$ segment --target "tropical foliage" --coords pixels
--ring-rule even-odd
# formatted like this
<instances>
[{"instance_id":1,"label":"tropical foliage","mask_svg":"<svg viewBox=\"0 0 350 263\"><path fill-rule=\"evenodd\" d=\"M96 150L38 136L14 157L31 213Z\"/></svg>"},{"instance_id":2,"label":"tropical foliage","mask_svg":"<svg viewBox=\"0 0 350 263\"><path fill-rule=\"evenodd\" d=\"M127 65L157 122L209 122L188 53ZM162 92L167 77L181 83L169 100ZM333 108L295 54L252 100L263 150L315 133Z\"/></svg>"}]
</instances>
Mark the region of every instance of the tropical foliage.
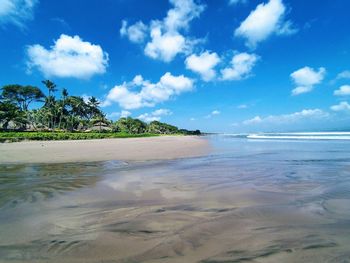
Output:
<instances>
[{"instance_id":1,"label":"tropical foliage","mask_svg":"<svg viewBox=\"0 0 350 263\"><path fill-rule=\"evenodd\" d=\"M181 130L174 126L164 123L158 121L154 121L148 124L138 119L129 118L121 118L115 122L108 120L100 108L100 103L96 97L89 97L88 99L78 96L69 95L67 89L63 88L58 95L58 89L56 84L49 80L44 80L42 83L46 90L46 95L40 88L33 86L24 86L16 84L6 85L1 89L0 98L0 129L6 132L0 134L0 141L8 140L13 141L25 139L73 139L123 137L127 134L132 135L142 134L145 136L152 134L200 134L200 131L193 131ZM17 131L13 133L8 132L10 130ZM22 130L24 133L17 132Z\"/></svg>"},{"instance_id":2,"label":"tropical foliage","mask_svg":"<svg viewBox=\"0 0 350 263\"><path fill-rule=\"evenodd\" d=\"M0 132L0 142L16 142L26 140L78 140L93 139L116 138L144 137L157 136L157 134L150 134L146 133L140 134L133 134L118 132L120 133L111 132L105 133L107 132L101 132L103 133L97 132Z\"/></svg>"}]
</instances>

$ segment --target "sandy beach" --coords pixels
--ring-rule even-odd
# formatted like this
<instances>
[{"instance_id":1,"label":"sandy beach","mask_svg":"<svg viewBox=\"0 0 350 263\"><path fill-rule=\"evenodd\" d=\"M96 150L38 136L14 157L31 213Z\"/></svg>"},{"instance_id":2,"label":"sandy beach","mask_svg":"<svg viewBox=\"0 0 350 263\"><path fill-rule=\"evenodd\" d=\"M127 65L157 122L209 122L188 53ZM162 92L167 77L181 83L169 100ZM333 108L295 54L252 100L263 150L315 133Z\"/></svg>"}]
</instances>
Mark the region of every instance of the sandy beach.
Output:
<instances>
[{"instance_id":1,"label":"sandy beach","mask_svg":"<svg viewBox=\"0 0 350 263\"><path fill-rule=\"evenodd\" d=\"M350 142L330 141L285 141L251 140L220 136L205 137L167 137L118 140L55 142L43 143L44 152L36 148L41 143L33 142L0 145L16 150L13 155L25 149L29 151L18 154L48 161L50 153L56 161L58 156L70 150L68 157L77 159L88 158L89 151L102 158L107 152L119 152L118 158L160 158L199 154L206 150L208 139L211 153L197 158L183 158L162 161L128 162L113 161L91 162L7 164L0 165L0 263L42 263L151 262L173 263L184 262L287 262L345 262L349 259L350 243L349 205L350 191ZM101 145L106 145L102 152L97 151Z\"/></svg>"},{"instance_id":2,"label":"sandy beach","mask_svg":"<svg viewBox=\"0 0 350 263\"><path fill-rule=\"evenodd\" d=\"M0 164L13 163L53 163L76 162L103 161L115 160L130 161L140 161L181 158L199 156L207 153L210 147L206 139L195 136L161 136L157 137L137 138L108 139L63 141L33 141L13 143L6 143L0 144Z\"/></svg>"}]
</instances>

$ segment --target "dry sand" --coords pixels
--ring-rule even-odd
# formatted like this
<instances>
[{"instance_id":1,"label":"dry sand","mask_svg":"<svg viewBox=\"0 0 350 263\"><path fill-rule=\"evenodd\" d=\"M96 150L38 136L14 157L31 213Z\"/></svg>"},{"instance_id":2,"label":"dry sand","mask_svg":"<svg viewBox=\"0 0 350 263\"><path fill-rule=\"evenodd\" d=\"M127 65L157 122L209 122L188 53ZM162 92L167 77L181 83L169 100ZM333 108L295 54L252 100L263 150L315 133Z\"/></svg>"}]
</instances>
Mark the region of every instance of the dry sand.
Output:
<instances>
[{"instance_id":1,"label":"dry sand","mask_svg":"<svg viewBox=\"0 0 350 263\"><path fill-rule=\"evenodd\" d=\"M34 141L0 144L0 164L9 163L53 163L76 162L103 161L113 160L132 161L140 161L181 158L199 156L207 153L209 149L209 145L207 140L201 137L193 136L161 136L159 137L107 139L58 141Z\"/></svg>"}]
</instances>

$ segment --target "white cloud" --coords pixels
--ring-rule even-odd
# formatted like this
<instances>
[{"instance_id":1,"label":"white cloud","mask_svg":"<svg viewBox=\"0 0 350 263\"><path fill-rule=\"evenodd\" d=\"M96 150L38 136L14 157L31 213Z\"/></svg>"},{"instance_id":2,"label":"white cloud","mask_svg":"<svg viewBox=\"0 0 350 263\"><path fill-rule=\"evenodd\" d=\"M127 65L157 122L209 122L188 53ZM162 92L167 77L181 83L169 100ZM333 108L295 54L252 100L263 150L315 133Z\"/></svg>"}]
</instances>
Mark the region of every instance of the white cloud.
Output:
<instances>
[{"instance_id":1,"label":"white cloud","mask_svg":"<svg viewBox=\"0 0 350 263\"><path fill-rule=\"evenodd\" d=\"M27 52L29 59L27 63L29 72L32 68L36 68L40 71L47 77L55 76L58 77L71 77L85 79L90 78L92 75L105 73L108 62L108 54L102 50L102 49L99 45L95 45L84 41L78 36L73 37L62 34L60 37L49 50L38 44L29 46L28 45Z\"/></svg>"},{"instance_id":2,"label":"white cloud","mask_svg":"<svg viewBox=\"0 0 350 263\"><path fill-rule=\"evenodd\" d=\"M334 91L334 95L337 96L349 96L350 94L350 85L344 85L342 86L337 90Z\"/></svg>"},{"instance_id":3,"label":"white cloud","mask_svg":"<svg viewBox=\"0 0 350 263\"><path fill-rule=\"evenodd\" d=\"M245 43L251 48L255 48L258 43L266 39L273 34L280 35L287 35L295 33L297 30L292 28L292 23L289 21L285 21L284 17L286 12L286 8L281 0L269 0L269 3L262 3L258 5L240 25L235 31L235 36L242 37L246 38L247 42Z\"/></svg>"},{"instance_id":4,"label":"white cloud","mask_svg":"<svg viewBox=\"0 0 350 263\"><path fill-rule=\"evenodd\" d=\"M312 91L313 90L313 86L299 86L295 88L292 91L292 95L295 96L305 93L308 93Z\"/></svg>"},{"instance_id":5,"label":"white cloud","mask_svg":"<svg viewBox=\"0 0 350 263\"><path fill-rule=\"evenodd\" d=\"M120 35L124 37L126 36L132 42L137 43L141 43L145 40L148 29L148 27L141 21L138 22L133 25L129 26L126 20L123 20L122 22L122 26L120 30Z\"/></svg>"},{"instance_id":6,"label":"white cloud","mask_svg":"<svg viewBox=\"0 0 350 263\"><path fill-rule=\"evenodd\" d=\"M257 55L253 54L249 54L244 52L245 53L239 53L234 55L231 61L231 66L225 68L221 70L222 77L220 78L223 80L240 80L249 77L250 74L252 70L259 58Z\"/></svg>"},{"instance_id":7,"label":"white cloud","mask_svg":"<svg viewBox=\"0 0 350 263\"><path fill-rule=\"evenodd\" d=\"M346 71L343 71L337 75L336 79L338 80L341 79L350 79L350 71L348 70L344 70Z\"/></svg>"},{"instance_id":8,"label":"white cloud","mask_svg":"<svg viewBox=\"0 0 350 263\"><path fill-rule=\"evenodd\" d=\"M38 2L38 0L1 0L0 3L0 25L8 24L12 24L17 26L21 28L25 28L26 26L26 21L34 19L33 18L33 13L34 9Z\"/></svg>"},{"instance_id":9,"label":"white cloud","mask_svg":"<svg viewBox=\"0 0 350 263\"><path fill-rule=\"evenodd\" d=\"M136 75L133 80L132 82L137 86L139 86L143 84L144 83L144 79L143 79L142 75Z\"/></svg>"},{"instance_id":10,"label":"white cloud","mask_svg":"<svg viewBox=\"0 0 350 263\"><path fill-rule=\"evenodd\" d=\"M209 81L216 77L216 73L214 69L216 65L220 62L220 59L216 52L211 53L207 51L206 51L201 54L197 56L197 55L193 54L186 58L185 62L186 66L186 68L191 70L201 75L201 78L205 81Z\"/></svg>"},{"instance_id":11,"label":"white cloud","mask_svg":"<svg viewBox=\"0 0 350 263\"><path fill-rule=\"evenodd\" d=\"M246 0L229 0L229 5L235 5L241 3L245 3L248 1Z\"/></svg>"},{"instance_id":12,"label":"white cloud","mask_svg":"<svg viewBox=\"0 0 350 263\"><path fill-rule=\"evenodd\" d=\"M185 33L188 29L191 21L199 16L204 9L204 5L198 4L193 0L169 0L173 7L167 12L167 16L162 20L152 20L149 26L138 23L129 27L128 28L127 24L124 20L120 32L123 35L127 35L132 42L141 43L145 37L146 31L149 31L149 39L144 48L145 55L146 55L154 59L158 59L169 63L179 53L187 54L192 50L193 46L199 40L194 40L186 36ZM129 35L136 35L137 37L131 39ZM134 32L129 32L131 28Z\"/></svg>"},{"instance_id":13,"label":"white cloud","mask_svg":"<svg viewBox=\"0 0 350 263\"><path fill-rule=\"evenodd\" d=\"M184 53L188 45L184 36L176 32L166 33L163 34L160 27L154 26L151 30L151 35L152 41L147 43L144 51L146 55L154 59L158 59L162 60L166 62L170 62L178 53Z\"/></svg>"},{"instance_id":14,"label":"white cloud","mask_svg":"<svg viewBox=\"0 0 350 263\"><path fill-rule=\"evenodd\" d=\"M304 110L297 112L289 114L277 115L271 115L264 118L259 116L257 116L251 119L241 122L245 125L252 125L261 123L280 124L287 124L296 122L304 120L321 119L323 119L329 117L329 113L325 112L320 109L304 109Z\"/></svg>"},{"instance_id":15,"label":"white cloud","mask_svg":"<svg viewBox=\"0 0 350 263\"><path fill-rule=\"evenodd\" d=\"M139 116L137 118L146 122L156 121L160 121L163 116L167 116L172 114L172 112L170 110L166 109L159 109L150 113L146 113L142 114Z\"/></svg>"},{"instance_id":16,"label":"white cloud","mask_svg":"<svg viewBox=\"0 0 350 263\"><path fill-rule=\"evenodd\" d=\"M259 116L255 116L254 118L243 121L243 122L244 125L248 125L260 123L262 122L262 118Z\"/></svg>"},{"instance_id":17,"label":"white cloud","mask_svg":"<svg viewBox=\"0 0 350 263\"><path fill-rule=\"evenodd\" d=\"M218 110L213 110L211 113L204 117L206 118L210 118L214 116L220 115L222 113Z\"/></svg>"},{"instance_id":18,"label":"white cloud","mask_svg":"<svg viewBox=\"0 0 350 263\"><path fill-rule=\"evenodd\" d=\"M326 72L325 68L322 67L318 69L318 71L313 69L313 68L308 67L304 67L294 72L290 75L292 79L297 86L296 88L292 90L292 95L297 95L305 93L311 92L316 84L320 84L324 78Z\"/></svg>"},{"instance_id":19,"label":"white cloud","mask_svg":"<svg viewBox=\"0 0 350 263\"><path fill-rule=\"evenodd\" d=\"M131 116L132 113L128 111L124 110L122 110L120 114L121 119L122 118L126 118L130 116Z\"/></svg>"},{"instance_id":20,"label":"white cloud","mask_svg":"<svg viewBox=\"0 0 350 263\"><path fill-rule=\"evenodd\" d=\"M244 79L250 76L252 70L259 58L256 54L251 54L243 52L239 53L236 52L233 56L230 62L230 66L221 69L221 76L218 80L239 80ZM214 52L206 51L199 55L193 54L186 58L185 63L187 68L201 75L201 78L205 81L209 81L215 79L216 75L215 67L221 62L220 57Z\"/></svg>"},{"instance_id":21,"label":"white cloud","mask_svg":"<svg viewBox=\"0 0 350 263\"><path fill-rule=\"evenodd\" d=\"M132 115L132 113L128 111L124 110L120 111L122 112L114 112L107 114L107 118L111 119L126 118Z\"/></svg>"},{"instance_id":22,"label":"white cloud","mask_svg":"<svg viewBox=\"0 0 350 263\"><path fill-rule=\"evenodd\" d=\"M114 102L119 104L119 106L125 109L135 109L145 107L152 107L159 103L169 100L170 98L185 92L193 90L194 86L193 80L182 75L174 76L170 73L166 72L157 83L152 83L149 81L144 81L141 75L136 76L132 82L124 83L116 86L109 91L104 102L103 101L102 106L109 106ZM140 87L140 91L134 91L130 89L136 87ZM135 79L139 79L136 82Z\"/></svg>"},{"instance_id":23,"label":"white cloud","mask_svg":"<svg viewBox=\"0 0 350 263\"><path fill-rule=\"evenodd\" d=\"M315 70L309 67L304 67L292 73L291 76L294 81L297 85L310 86L314 86L312 85L318 84L323 80L325 73L325 69L321 67L318 71Z\"/></svg>"},{"instance_id":24,"label":"white cloud","mask_svg":"<svg viewBox=\"0 0 350 263\"><path fill-rule=\"evenodd\" d=\"M331 106L331 110L339 112L341 111L350 112L350 104L348 102L342 101L344 102L341 102L337 105L335 105Z\"/></svg>"},{"instance_id":25,"label":"white cloud","mask_svg":"<svg viewBox=\"0 0 350 263\"><path fill-rule=\"evenodd\" d=\"M154 111L151 113L155 116L160 116L171 115L172 113L170 110L166 109L159 109Z\"/></svg>"}]
</instances>

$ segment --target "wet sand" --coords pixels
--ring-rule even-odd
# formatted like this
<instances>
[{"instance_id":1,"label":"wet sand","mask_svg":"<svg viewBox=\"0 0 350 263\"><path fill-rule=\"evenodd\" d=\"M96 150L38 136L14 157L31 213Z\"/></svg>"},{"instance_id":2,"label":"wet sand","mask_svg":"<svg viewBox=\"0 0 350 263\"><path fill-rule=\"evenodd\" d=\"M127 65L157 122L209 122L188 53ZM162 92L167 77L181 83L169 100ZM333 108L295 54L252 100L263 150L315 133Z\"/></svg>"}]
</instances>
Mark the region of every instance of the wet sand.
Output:
<instances>
[{"instance_id":1,"label":"wet sand","mask_svg":"<svg viewBox=\"0 0 350 263\"><path fill-rule=\"evenodd\" d=\"M86 263L105 262L111 263L138 262L199 262L203 263L238 262L350 262L350 147L349 143L314 143L234 142L224 141L221 148L207 156L163 161L135 162L100 162L92 163L0 165L0 247L0 262L26 262L34 263L54 262Z\"/></svg>"},{"instance_id":2,"label":"wet sand","mask_svg":"<svg viewBox=\"0 0 350 263\"><path fill-rule=\"evenodd\" d=\"M76 162L89 162L115 160L134 161L139 161L180 158L199 156L209 152L209 146L208 141L201 137L195 136L160 136L158 137L136 138L106 139L61 141L34 141L0 144L0 163L53 163Z\"/></svg>"}]
</instances>

